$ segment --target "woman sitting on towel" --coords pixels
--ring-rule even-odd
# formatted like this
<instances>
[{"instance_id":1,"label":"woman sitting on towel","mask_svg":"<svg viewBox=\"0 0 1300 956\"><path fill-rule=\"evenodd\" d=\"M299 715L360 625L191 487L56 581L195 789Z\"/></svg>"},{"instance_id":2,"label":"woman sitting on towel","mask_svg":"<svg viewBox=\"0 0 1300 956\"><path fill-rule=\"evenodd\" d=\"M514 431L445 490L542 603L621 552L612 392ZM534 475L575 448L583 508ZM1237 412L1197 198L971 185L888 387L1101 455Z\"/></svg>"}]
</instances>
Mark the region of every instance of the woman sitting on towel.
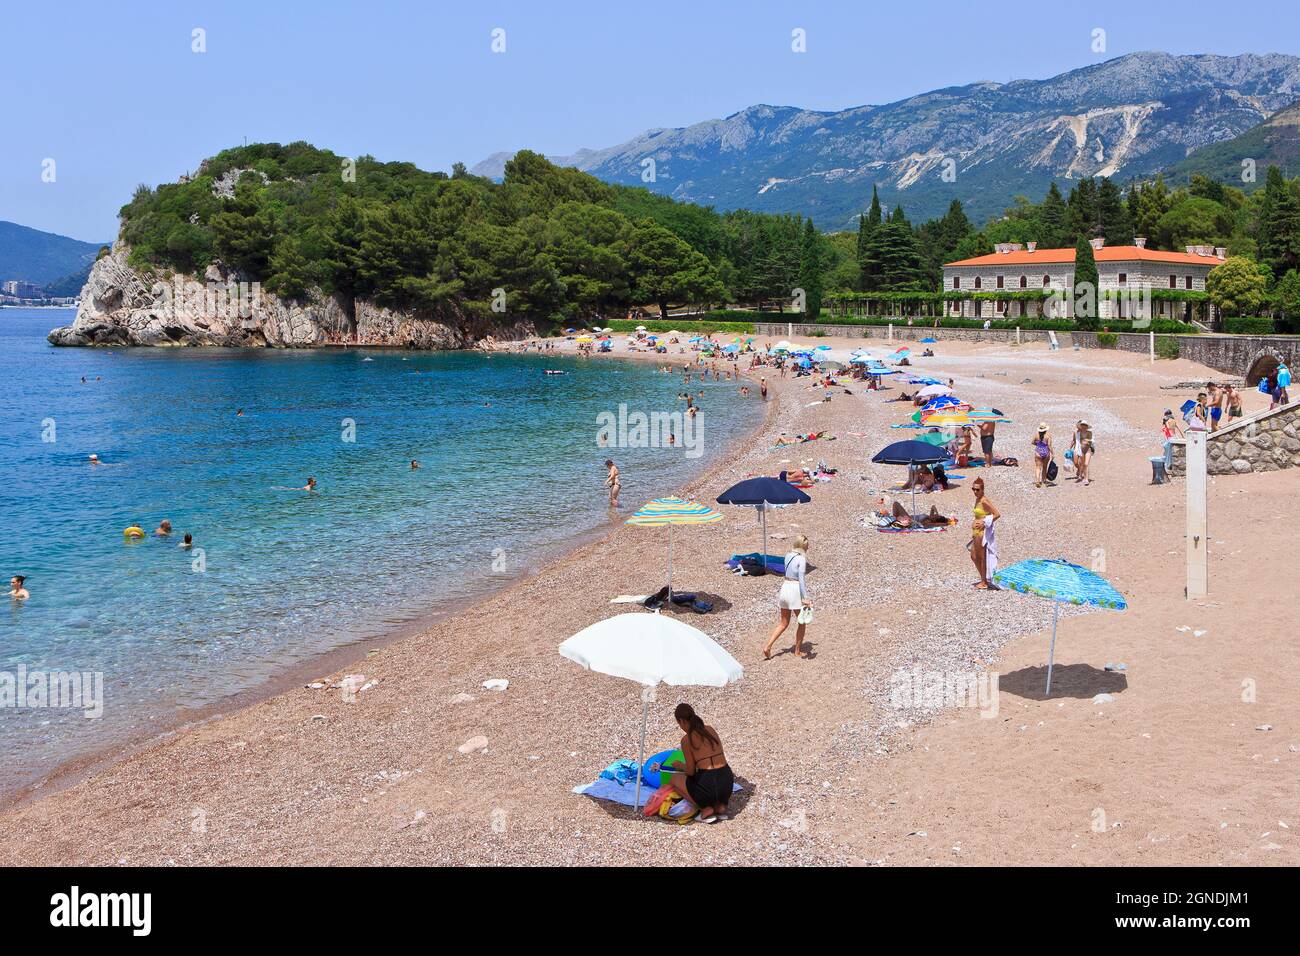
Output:
<instances>
[{"instance_id":1,"label":"woman sitting on towel","mask_svg":"<svg viewBox=\"0 0 1300 956\"><path fill-rule=\"evenodd\" d=\"M928 465L919 465L911 474L901 490L909 490L915 487L918 491L929 492L934 489L936 482L935 476Z\"/></svg>"},{"instance_id":2,"label":"woman sitting on towel","mask_svg":"<svg viewBox=\"0 0 1300 956\"><path fill-rule=\"evenodd\" d=\"M734 785L734 775L727 762L720 738L715 729L705 724L689 704L680 703L673 714L676 721L685 734L680 745L686 762L686 771L671 774L670 783L675 791L691 800L699 810L699 822L711 824L728 819L727 809Z\"/></svg>"}]
</instances>

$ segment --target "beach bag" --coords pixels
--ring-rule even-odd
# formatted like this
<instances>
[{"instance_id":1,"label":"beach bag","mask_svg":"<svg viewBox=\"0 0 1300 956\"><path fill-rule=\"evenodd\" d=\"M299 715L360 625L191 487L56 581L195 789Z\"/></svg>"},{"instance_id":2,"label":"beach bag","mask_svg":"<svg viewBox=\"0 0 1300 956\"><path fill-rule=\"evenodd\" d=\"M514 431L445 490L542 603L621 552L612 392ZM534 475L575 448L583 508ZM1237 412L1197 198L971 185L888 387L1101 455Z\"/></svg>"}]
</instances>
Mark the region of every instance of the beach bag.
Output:
<instances>
[{"instance_id":1,"label":"beach bag","mask_svg":"<svg viewBox=\"0 0 1300 956\"><path fill-rule=\"evenodd\" d=\"M1054 460L1049 463L1046 472L1046 477L1048 481L1056 481L1059 471L1058 466Z\"/></svg>"},{"instance_id":2,"label":"beach bag","mask_svg":"<svg viewBox=\"0 0 1300 956\"><path fill-rule=\"evenodd\" d=\"M812 623L813 619L812 607L804 606L799 611L796 619L798 624L805 625Z\"/></svg>"},{"instance_id":3,"label":"beach bag","mask_svg":"<svg viewBox=\"0 0 1300 956\"><path fill-rule=\"evenodd\" d=\"M1266 378L1260 381L1258 385L1258 391L1263 394L1271 394L1268 385L1268 379Z\"/></svg>"},{"instance_id":4,"label":"beach bag","mask_svg":"<svg viewBox=\"0 0 1300 956\"><path fill-rule=\"evenodd\" d=\"M1284 388L1291 384L1291 374L1289 368L1284 364L1279 367L1277 374L1278 385Z\"/></svg>"}]
</instances>

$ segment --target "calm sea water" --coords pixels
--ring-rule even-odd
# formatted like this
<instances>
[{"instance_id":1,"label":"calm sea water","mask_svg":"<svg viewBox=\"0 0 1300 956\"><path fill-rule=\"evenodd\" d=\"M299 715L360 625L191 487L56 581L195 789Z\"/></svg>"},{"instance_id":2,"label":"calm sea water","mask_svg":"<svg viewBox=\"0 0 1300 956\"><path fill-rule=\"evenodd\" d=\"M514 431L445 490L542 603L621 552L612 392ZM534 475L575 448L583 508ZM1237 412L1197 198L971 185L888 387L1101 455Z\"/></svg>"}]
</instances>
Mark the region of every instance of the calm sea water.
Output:
<instances>
[{"instance_id":1,"label":"calm sea water","mask_svg":"<svg viewBox=\"0 0 1300 956\"><path fill-rule=\"evenodd\" d=\"M9 424L0 433L0 575L27 574L31 600L0 603L0 675L26 669L103 673L106 705L102 719L53 708L0 708L1 789L27 782L63 760L107 745L259 684L284 666L347 643L402 630L533 567L543 556L609 521L596 416L626 402L633 411L678 411L682 379L641 363L462 353L433 354L376 350L343 351L54 349L43 338L49 328L71 322L71 311L0 309L0 394ZM704 455L692 461L678 449L617 449L609 453L624 471L624 506L672 492L760 420L760 402L739 396L735 383L691 383L703 391ZM166 517L177 535L126 543L121 529L136 523L151 532ZM187 530L202 551L202 571L177 542ZM310 474L320 482L317 494L294 491ZM91 452L106 464L87 464Z\"/></svg>"}]
</instances>

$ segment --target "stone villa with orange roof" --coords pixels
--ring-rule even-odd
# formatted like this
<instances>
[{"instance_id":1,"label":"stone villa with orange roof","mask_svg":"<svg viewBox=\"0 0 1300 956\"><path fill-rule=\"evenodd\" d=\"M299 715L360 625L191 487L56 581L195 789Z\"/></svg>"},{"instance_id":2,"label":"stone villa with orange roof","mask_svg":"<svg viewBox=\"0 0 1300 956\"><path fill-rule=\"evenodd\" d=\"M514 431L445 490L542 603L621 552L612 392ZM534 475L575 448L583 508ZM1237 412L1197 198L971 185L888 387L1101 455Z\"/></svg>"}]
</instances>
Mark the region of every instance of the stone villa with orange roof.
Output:
<instances>
[{"instance_id":1,"label":"stone villa with orange roof","mask_svg":"<svg viewBox=\"0 0 1300 956\"><path fill-rule=\"evenodd\" d=\"M1040 316L1067 318L1071 316L1070 293L1074 280L1075 248L1039 249L1032 243L1000 243L992 254L946 263L943 269L943 292L974 294L947 302L945 312L948 316L1000 320ZM1190 321L1195 313L1192 301L1184 301L1176 292L1203 292L1209 271L1224 261L1227 252L1223 247L1187 246L1185 253L1146 249L1146 240L1138 236L1131 245L1106 247L1104 239L1091 239L1099 276L1099 317L1121 319L1141 316L1144 290L1176 290L1175 294L1156 298L1146 295L1152 317ZM1038 298L1027 293L1051 291L1052 298ZM998 299L996 294L1003 291L1010 293L1006 299Z\"/></svg>"}]
</instances>

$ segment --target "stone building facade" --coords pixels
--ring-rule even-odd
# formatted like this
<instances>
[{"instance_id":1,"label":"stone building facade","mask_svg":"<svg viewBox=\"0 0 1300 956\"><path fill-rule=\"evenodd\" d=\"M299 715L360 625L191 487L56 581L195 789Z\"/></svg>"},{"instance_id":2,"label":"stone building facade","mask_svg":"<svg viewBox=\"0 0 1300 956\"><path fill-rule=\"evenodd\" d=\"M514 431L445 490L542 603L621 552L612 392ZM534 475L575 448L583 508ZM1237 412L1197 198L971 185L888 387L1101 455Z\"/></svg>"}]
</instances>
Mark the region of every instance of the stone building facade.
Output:
<instances>
[{"instance_id":1,"label":"stone building facade","mask_svg":"<svg viewBox=\"0 0 1300 956\"><path fill-rule=\"evenodd\" d=\"M1074 248L1039 249L1034 244L1000 243L993 254L946 263L943 270L944 292L1010 293L1006 299L968 298L949 302L944 313L953 317L999 320L1043 316L1058 318L1072 318L1071 294L1074 281ZM1203 292L1209 271L1223 261L1227 253L1223 247L1189 246L1184 253L1147 249L1141 236L1132 245L1107 247L1102 239L1092 240L1098 272L1100 292L1129 292L1128 298L1100 298L1098 314L1100 318L1132 318L1148 307L1152 318L1192 319L1192 303L1152 300L1143 290L1165 289ZM1019 294L1052 290L1056 298L1041 300Z\"/></svg>"}]
</instances>

